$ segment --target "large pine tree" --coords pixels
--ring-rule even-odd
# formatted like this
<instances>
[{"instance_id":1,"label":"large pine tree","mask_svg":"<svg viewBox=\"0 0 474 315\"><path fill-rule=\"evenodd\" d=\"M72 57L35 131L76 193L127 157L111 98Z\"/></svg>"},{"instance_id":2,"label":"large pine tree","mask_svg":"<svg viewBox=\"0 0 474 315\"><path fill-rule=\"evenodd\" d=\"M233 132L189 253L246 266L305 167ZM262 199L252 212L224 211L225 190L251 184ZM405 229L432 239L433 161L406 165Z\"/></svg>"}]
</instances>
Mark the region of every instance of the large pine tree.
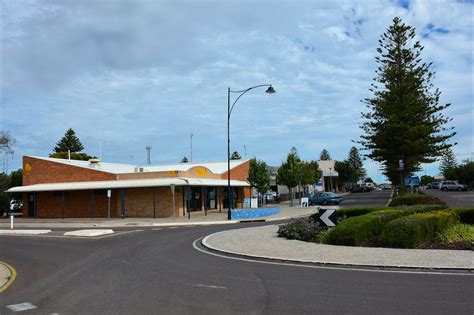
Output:
<instances>
[{"instance_id":1,"label":"large pine tree","mask_svg":"<svg viewBox=\"0 0 474 315\"><path fill-rule=\"evenodd\" d=\"M320 154L320 158L318 159L323 160L331 160L331 157L329 153L326 149L323 149Z\"/></svg>"},{"instance_id":2,"label":"large pine tree","mask_svg":"<svg viewBox=\"0 0 474 315\"><path fill-rule=\"evenodd\" d=\"M439 168L441 174L447 179L454 179L456 178L451 178L449 177L453 177L454 170L456 169L457 165L456 157L451 149L446 149L442 157Z\"/></svg>"},{"instance_id":3,"label":"large pine tree","mask_svg":"<svg viewBox=\"0 0 474 315\"><path fill-rule=\"evenodd\" d=\"M350 178L352 182L356 182L366 175L366 171L363 166L363 162L358 150L356 147L352 147L349 152L347 161L349 165L353 172L351 178Z\"/></svg>"},{"instance_id":4,"label":"large pine tree","mask_svg":"<svg viewBox=\"0 0 474 315\"><path fill-rule=\"evenodd\" d=\"M58 141L54 149L55 153L68 152L68 150L72 153L76 153L81 152L84 148L82 144L76 135L73 129L69 128L66 132L64 136Z\"/></svg>"},{"instance_id":5,"label":"large pine tree","mask_svg":"<svg viewBox=\"0 0 474 315\"><path fill-rule=\"evenodd\" d=\"M440 94L438 89L433 89L434 72L430 70L432 63L422 62L421 55L423 48L419 41L415 41L415 29L403 23L397 16L386 32L382 34L377 51L379 55L375 58L378 65L375 77L370 89L374 96L363 100L369 109L367 113L362 113L362 117L366 120L361 126L365 133L361 138L360 143L366 149L370 150L369 157L383 164L384 168L384 173L393 183L400 183L400 177L406 177L419 169L421 163L432 163L447 149L453 145L446 142L456 133L451 130L455 127L447 128L446 124L451 120L441 113L446 108L451 104L439 104ZM404 168L399 171L399 160L403 160Z\"/></svg>"}]
</instances>

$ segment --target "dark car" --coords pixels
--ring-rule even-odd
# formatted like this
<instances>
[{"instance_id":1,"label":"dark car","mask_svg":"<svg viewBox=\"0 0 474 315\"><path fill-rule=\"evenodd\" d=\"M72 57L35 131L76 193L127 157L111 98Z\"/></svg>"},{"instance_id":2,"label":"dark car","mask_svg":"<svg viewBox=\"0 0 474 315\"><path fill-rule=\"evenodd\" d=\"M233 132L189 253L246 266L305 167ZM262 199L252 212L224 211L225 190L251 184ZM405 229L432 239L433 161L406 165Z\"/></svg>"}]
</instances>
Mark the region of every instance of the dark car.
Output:
<instances>
[{"instance_id":1,"label":"dark car","mask_svg":"<svg viewBox=\"0 0 474 315\"><path fill-rule=\"evenodd\" d=\"M371 190L370 187L369 187L365 185L355 185L350 188L350 192L354 193L361 192L369 192Z\"/></svg>"},{"instance_id":2,"label":"dark car","mask_svg":"<svg viewBox=\"0 0 474 315\"><path fill-rule=\"evenodd\" d=\"M324 193L319 193L315 195L310 196L309 199L309 203L310 205L321 204L325 205L328 204L339 204L343 199L341 196L336 194L332 192L322 192Z\"/></svg>"}]
</instances>

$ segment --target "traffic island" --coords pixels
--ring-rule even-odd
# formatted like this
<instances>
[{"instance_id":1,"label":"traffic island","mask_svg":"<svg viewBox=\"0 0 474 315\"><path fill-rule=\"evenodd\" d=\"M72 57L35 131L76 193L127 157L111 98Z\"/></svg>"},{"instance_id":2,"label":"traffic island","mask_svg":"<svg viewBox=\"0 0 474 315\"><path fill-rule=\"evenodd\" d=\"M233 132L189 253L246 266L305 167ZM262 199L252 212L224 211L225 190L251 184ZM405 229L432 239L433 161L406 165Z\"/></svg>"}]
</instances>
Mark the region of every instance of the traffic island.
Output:
<instances>
[{"instance_id":1,"label":"traffic island","mask_svg":"<svg viewBox=\"0 0 474 315\"><path fill-rule=\"evenodd\" d=\"M432 250L410 249L380 248L327 245L280 238L277 235L278 226L273 224L268 226L247 228L218 232L205 237L202 241L202 245L210 250L228 254L258 259L274 260L284 262L308 263L322 265L356 266L378 268L400 268L430 270L452 270L473 272L474 268L474 252L462 250Z\"/></svg>"},{"instance_id":2,"label":"traffic island","mask_svg":"<svg viewBox=\"0 0 474 315\"><path fill-rule=\"evenodd\" d=\"M14 268L8 264L4 262L0 261L0 293L1 293L7 289L15 279L16 277L16 272Z\"/></svg>"}]
</instances>

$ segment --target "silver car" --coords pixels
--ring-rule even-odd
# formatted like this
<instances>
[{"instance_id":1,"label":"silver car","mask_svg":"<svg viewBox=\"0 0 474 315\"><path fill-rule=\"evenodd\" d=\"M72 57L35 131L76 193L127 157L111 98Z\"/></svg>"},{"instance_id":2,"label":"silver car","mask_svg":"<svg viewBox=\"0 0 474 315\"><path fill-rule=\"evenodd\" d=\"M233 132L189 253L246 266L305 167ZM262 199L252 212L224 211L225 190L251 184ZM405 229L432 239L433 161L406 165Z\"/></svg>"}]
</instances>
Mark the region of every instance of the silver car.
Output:
<instances>
[{"instance_id":1,"label":"silver car","mask_svg":"<svg viewBox=\"0 0 474 315\"><path fill-rule=\"evenodd\" d=\"M439 189L445 191L451 190L452 191L460 191L467 190L467 186L462 184L460 184L456 181L452 180L450 181L442 181L440 185Z\"/></svg>"}]
</instances>

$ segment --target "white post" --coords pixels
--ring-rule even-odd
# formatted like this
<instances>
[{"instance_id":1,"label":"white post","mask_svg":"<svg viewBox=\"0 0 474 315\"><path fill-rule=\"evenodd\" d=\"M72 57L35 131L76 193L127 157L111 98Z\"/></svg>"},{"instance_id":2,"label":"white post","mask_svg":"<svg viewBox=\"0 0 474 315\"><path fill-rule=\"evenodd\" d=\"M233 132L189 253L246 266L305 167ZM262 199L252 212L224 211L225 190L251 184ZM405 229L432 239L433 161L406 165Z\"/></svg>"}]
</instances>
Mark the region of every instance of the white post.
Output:
<instances>
[{"instance_id":1,"label":"white post","mask_svg":"<svg viewBox=\"0 0 474 315\"><path fill-rule=\"evenodd\" d=\"M108 218L110 221L110 201L111 195L111 191L110 189L108 190L107 191L108 207Z\"/></svg>"},{"instance_id":2,"label":"white post","mask_svg":"<svg viewBox=\"0 0 474 315\"><path fill-rule=\"evenodd\" d=\"M13 230L14 228L14 218L13 214L10 214L10 229Z\"/></svg>"}]
</instances>

